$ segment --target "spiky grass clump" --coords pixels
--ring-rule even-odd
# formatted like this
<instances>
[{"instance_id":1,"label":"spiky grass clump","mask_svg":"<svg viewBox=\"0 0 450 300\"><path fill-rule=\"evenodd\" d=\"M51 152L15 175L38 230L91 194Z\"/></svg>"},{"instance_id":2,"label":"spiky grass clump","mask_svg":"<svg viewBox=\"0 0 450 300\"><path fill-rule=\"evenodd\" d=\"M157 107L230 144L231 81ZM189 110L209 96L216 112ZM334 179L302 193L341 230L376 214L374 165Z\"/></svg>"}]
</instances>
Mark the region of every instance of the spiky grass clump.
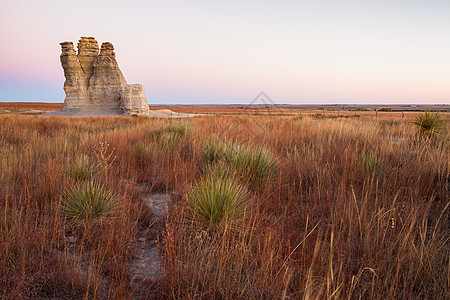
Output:
<instances>
[{"instance_id":1,"label":"spiky grass clump","mask_svg":"<svg viewBox=\"0 0 450 300\"><path fill-rule=\"evenodd\" d=\"M228 164L223 161L220 161L214 164L208 164L204 166L203 171L202 169L204 177L209 177L217 180L222 179L222 180L239 179L241 175L233 168Z\"/></svg>"},{"instance_id":2,"label":"spiky grass clump","mask_svg":"<svg viewBox=\"0 0 450 300\"><path fill-rule=\"evenodd\" d=\"M163 134L158 141L160 146L164 149L171 151L175 150L180 144L181 138L180 136L175 133L171 132L170 132Z\"/></svg>"},{"instance_id":3,"label":"spiky grass clump","mask_svg":"<svg viewBox=\"0 0 450 300\"><path fill-rule=\"evenodd\" d=\"M176 136L180 138L187 136L191 131L191 127L189 124L185 123L180 123L176 124L172 124L168 126L167 130L172 133Z\"/></svg>"},{"instance_id":4,"label":"spiky grass clump","mask_svg":"<svg viewBox=\"0 0 450 300\"><path fill-rule=\"evenodd\" d=\"M86 182L74 186L62 194L62 202L60 206L60 211L63 217L73 222L87 220L97 220L101 221L112 216L116 209L118 204L117 196L110 190L108 190L105 186L91 182Z\"/></svg>"},{"instance_id":5,"label":"spiky grass clump","mask_svg":"<svg viewBox=\"0 0 450 300\"><path fill-rule=\"evenodd\" d=\"M376 154L371 152L367 153L363 153L359 156L357 164L358 168L363 174L373 176L379 176L381 173L382 168L382 164L380 160Z\"/></svg>"},{"instance_id":6,"label":"spiky grass clump","mask_svg":"<svg viewBox=\"0 0 450 300\"><path fill-rule=\"evenodd\" d=\"M232 144L227 147L226 152L226 159L231 166L238 173L244 177L248 177L253 181L257 183L265 183L275 178L279 171L279 166L275 158L271 152L263 148L257 149L253 149L237 144Z\"/></svg>"},{"instance_id":7,"label":"spiky grass clump","mask_svg":"<svg viewBox=\"0 0 450 300\"><path fill-rule=\"evenodd\" d=\"M216 137L214 136L210 136L202 150L201 154L202 158L206 163L211 164L215 163L219 161L224 157L225 153L225 144Z\"/></svg>"},{"instance_id":8,"label":"spiky grass clump","mask_svg":"<svg viewBox=\"0 0 450 300\"><path fill-rule=\"evenodd\" d=\"M171 134L175 136L177 138L181 138L186 136L191 132L191 128L189 124L185 123L178 123L176 124L171 124L157 128L153 128L148 131L147 135L151 138L158 140L163 136L167 134Z\"/></svg>"},{"instance_id":9,"label":"spiky grass clump","mask_svg":"<svg viewBox=\"0 0 450 300\"><path fill-rule=\"evenodd\" d=\"M163 128L152 128L148 130L147 135L150 138L157 140L159 139L163 132Z\"/></svg>"},{"instance_id":10,"label":"spiky grass clump","mask_svg":"<svg viewBox=\"0 0 450 300\"><path fill-rule=\"evenodd\" d=\"M412 123L418 126L419 126L420 134L428 136L431 136L436 135L443 129L444 125L444 121L440 115L436 113L432 113L428 111L427 110L424 114L420 114Z\"/></svg>"},{"instance_id":11,"label":"spiky grass clump","mask_svg":"<svg viewBox=\"0 0 450 300\"><path fill-rule=\"evenodd\" d=\"M186 196L194 218L200 221L204 226L209 227L220 224L234 225L242 219L248 205L247 194L246 190L241 186L232 182L232 181L219 178L208 177L200 180Z\"/></svg>"},{"instance_id":12,"label":"spiky grass clump","mask_svg":"<svg viewBox=\"0 0 450 300\"><path fill-rule=\"evenodd\" d=\"M166 149L173 150L179 145L180 141L185 137L191 132L191 128L189 124L181 123L176 124L171 124L157 128L150 129L148 132L148 136L152 139L156 141L160 146Z\"/></svg>"},{"instance_id":13,"label":"spiky grass clump","mask_svg":"<svg viewBox=\"0 0 450 300\"><path fill-rule=\"evenodd\" d=\"M152 145L138 144L131 149L131 154L137 164L142 165L143 165L149 162L154 152L154 148Z\"/></svg>"},{"instance_id":14,"label":"spiky grass clump","mask_svg":"<svg viewBox=\"0 0 450 300\"><path fill-rule=\"evenodd\" d=\"M88 157L83 155L83 156L79 157L73 162L69 166L67 170L67 175L74 180L79 181L84 181L93 179L99 172L99 167L97 163L92 163Z\"/></svg>"}]
</instances>

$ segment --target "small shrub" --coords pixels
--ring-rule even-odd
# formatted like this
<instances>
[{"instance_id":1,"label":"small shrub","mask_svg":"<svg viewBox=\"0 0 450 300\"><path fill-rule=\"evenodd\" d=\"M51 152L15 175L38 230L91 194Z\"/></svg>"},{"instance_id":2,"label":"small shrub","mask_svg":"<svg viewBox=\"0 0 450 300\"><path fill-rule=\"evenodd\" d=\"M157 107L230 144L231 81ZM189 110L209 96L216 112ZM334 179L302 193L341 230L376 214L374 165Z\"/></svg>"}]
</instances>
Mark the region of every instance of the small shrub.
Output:
<instances>
[{"instance_id":1,"label":"small shrub","mask_svg":"<svg viewBox=\"0 0 450 300\"><path fill-rule=\"evenodd\" d=\"M418 126L420 130L420 134L429 136L436 135L443 129L444 125L444 121L440 115L436 113L432 113L427 111L424 114L420 114L412 123Z\"/></svg>"},{"instance_id":2,"label":"small shrub","mask_svg":"<svg viewBox=\"0 0 450 300\"><path fill-rule=\"evenodd\" d=\"M318 119L324 119L325 117L323 114L317 113L314 115L312 115L313 118Z\"/></svg>"},{"instance_id":3,"label":"small shrub","mask_svg":"<svg viewBox=\"0 0 450 300\"><path fill-rule=\"evenodd\" d=\"M116 209L118 203L117 198L112 192L102 185L94 183L92 181L79 184L74 186L62 194L62 202L60 206L60 211L63 217L64 217L71 221L94 220L103 220L111 216Z\"/></svg>"},{"instance_id":4,"label":"small shrub","mask_svg":"<svg viewBox=\"0 0 450 300\"><path fill-rule=\"evenodd\" d=\"M84 181L93 179L98 173L99 172L99 168L98 164L94 163L92 163L88 157L83 155L75 160L74 162L70 164L67 170L67 175L74 180L80 181Z\"/></svg>"},{"instance_id":5,"label":"small shrub","mask_svg":"<svg viewBox=\"0 0 450 300\"><path fill-rule=\"evenodd\" d=\"M207 177L200 180L188 194L187 199L194 218L198 220L204 225L208 227L222 223L229 225L234 225L241 220L247 207L247 191L241 186L236 184L231 181L222 179L218 179L211 177Z\"/></svg>"}]
</instances>

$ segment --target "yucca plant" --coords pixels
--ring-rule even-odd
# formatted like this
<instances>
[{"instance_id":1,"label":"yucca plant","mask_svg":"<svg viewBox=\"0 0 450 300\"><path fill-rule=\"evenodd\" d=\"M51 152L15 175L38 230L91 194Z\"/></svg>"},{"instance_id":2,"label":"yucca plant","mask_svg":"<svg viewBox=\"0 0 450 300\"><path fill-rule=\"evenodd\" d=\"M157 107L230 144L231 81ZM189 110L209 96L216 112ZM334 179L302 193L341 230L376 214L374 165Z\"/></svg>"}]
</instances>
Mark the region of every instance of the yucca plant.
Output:
<instances>
[{"instance_id":1,"label":"yucca plant","mask_svg":"<svg viewBox=\"0 0 450 300\"><path fill-rule=\"evenodd\" d=\"M364 174L370 175L373 176L377 176L381 174L382 165L380 160L376 154L371 152L367 153L363 153L359 156L358 160L357 165L360 171Z\"/></svg>"},{"instance_id":2,"label":"yucca plant","mask_svg":"<svg viewBox=\"0 0 450 300\"><path fill-rule=\"evenodd\" d=\"M253 149L237 144L232 144L227 147L226 152L226 159L231 166L239 173L243 176L247 176L256 183L265 183L275 178L279 170L279 166L275 158L271 152L263 148L257 149Z\"/></svg>"},{"instance_id":3,"label":"yucca plant","mask_svg":"<svg viewBox=\"0 0 450 300\"><path fill-rule=\"evenodd\" d=\"M174 133L177 137L181 138L184 137L190 133L191 129L190 125L186 123L179 123L177 124L172 124L168 126L167 130L172 133Z\"/></svg>"},{"instance_id":4,"label":"yucca plant","mask_svg":"<svg viewBox=\"0 0 450 300\"><path fill-rule=\"evenodd\" d=\"M176 134L172 132L169 132L162 135L159 140L159 145L163 148L167 150L172 151L180 145L180 143L181 137Z\"/></svg>"},{"instance_id":5,"label":"yucca plant","mask_svg":"<svg viewBox=\"0 0 450 300\"><path fill-rule=\"evenodd\" d=\"M171 124L157 128L150 129L148 132L148 136L157 142L162 147L167 149L171 151L179 144L182 138L189 134L191 128L189 124L181 123L176 124Z\"/></svg>"},{"instance_id":6,"label":"yucca plant","mask_svg":"<svg viewBox=\"0 0 450 300\"><path fill-rule=\"evenodd\" d=\"M84 156L79 157L71 163L67 169L67 175L74 180L79 181L84 181L93 179L99 172L99 168L98 164L91 162L87 156L83 155Z\"/></svg>"},{"instance_id":7,"label":"yucca plant","mask_svg":"<svg viewBox=\"0 0 450 300\"><path fill-rule=\"evenodd\" d=\"M205 177L209 177L217 180L220 179L224 180L235 179L239 179L241 175L231 166L225 162L224 161L220 161L218 162L213 164L209 164L205 165L203 169L203 173Z\"/></svg>"},{"instance_id":8,"label":"yucca plant","mask_svg":"<svg viewBox=\"0 0 450 300\"><path fill-rule=\"evenodd\" d=\"M154 152L154 148L153 145L136 144L131 150L131 154L136 163L140 165L143 165L148 162L151 158Z\"/></svg>"},{"instance_id":9,"label":"yucca plant","mask_svg":"<svg viewBox=\"0 0 450 300\"><path fill-rule=\"evenodd\" d=\"M224 157L225 153L225 144L216 137L211 135L205 144L201 152L202 159L207 163L211 164L214 163L218 162L220 159Z\"/></svg>"},{"instance_id":10,"label":"yucca plant","mask_svg":"<svg viewBox=\"0 0 450 300\"><path fill-rule=\"evenodd\" d=\"M432 113L428 111L427 110L424 114L420 114L412 123L418 126L419 126L420 134L430 136L438 134L443 128L444 126L444 121L440 115L436 113Z\"/></svg>"},{"instance_id":11,"label":"yucca plant","mask_svg":"<svg viewBox=\"0 0 450 300\"><path fill-rule=\"evenodd\" d=\"M73 186L66 191L62 193L62 201L60 205L60 211L63 217L72 222L87 220L103 220L113 215L117 207L118 203L117 196L103 185L94 183L91 181Z\"/></svg>"},{"instance_id":12,"label":"yucca plant","mask_svg":"<svg viewBox=\"0 0 450 300\"><path fill-rule=\"evenodd\" d=\"M163 132L163 128L152 128L148 130L147 135L147 136L156 140L158 140L161 135Z\"/></svg>"},{"instance_id":13,"label":"yucca plant","mask_svg":"<svg viewBox=\"0 0 450 300\"><path fill-rule=\"evenodd\" d=\"M180 123L176 124L171 124L157 128L153 128L148 131L147 134L150 138L152 138L156 140L160 140L162 136L163 137L168 134L177 138L180 138L184 137L190 133L191 129L190 125L185 123Z\"/></svg>"},{"instance_id":14,"label":"yucca plant","mask_svg":"<svg viewBox=\"0 0 450 300\"><path fill-rule=\"evenodd\" d=\"M205 177L198 182L187 195L188 203L193 214L194 219L199 220L204 226L209 227L220 224L235 225L242 219L248 206L248 195L246 189L232 181L219 178L209 177Z\"/></svg>"}]
</instances>

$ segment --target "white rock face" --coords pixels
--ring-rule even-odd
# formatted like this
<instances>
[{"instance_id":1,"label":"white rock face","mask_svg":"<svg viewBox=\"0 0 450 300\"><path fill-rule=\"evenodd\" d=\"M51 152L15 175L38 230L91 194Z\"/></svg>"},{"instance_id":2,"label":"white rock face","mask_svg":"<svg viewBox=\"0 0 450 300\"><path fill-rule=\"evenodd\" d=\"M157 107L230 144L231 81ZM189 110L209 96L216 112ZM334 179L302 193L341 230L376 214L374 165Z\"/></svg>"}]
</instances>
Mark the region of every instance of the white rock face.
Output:
<instances>
[{"instance_id":1,"label":"white rock face","mask_svg":"<svg viewBox=\"0 0 450 300\"><path fill-rule=\"evenodd\" d=\"M92 37L82 37L77 45L78 49L77 55L72 42L65 42L61 43L62 52L60 58L66 80L64 84L64 90L66 94L63 110L100 110L98 109L112 110L116 109L127 115L137 114L138 115L148 115L149 111L144 89L143 85L128 85L117 63L113 45L108 42L103 43L99 52L98 42Z\"/></svg>"},{"instance_id":2,"label":"white rock face","mask_svg":"<svg viewBox=\"0 0 450 300\"><path fill-rule=\"evenodd\" d=\"M64 90L66 94L66 98L64 103L63 110L68 109L79 108L88 105L87 89L88 85L86 84L85 75L82 69L76 53L72 42L65 42L60 44L62 48L62 52L60 57L61 63L63 67L65 77Z\"/></svg>"},{"instance_id":3,"label":"white rock face","mask_svg":"<svg viewBox=\"0 0 450 300\"><path fill-rule=\"evenodd\" d=\"M149 107L145 95L145 90L143 86L139 84L130 84L128 85L122 86L121 91L121 102L120 100L121 105L121 109L125 115L143 115L148 114Z\"/></svg>"}]
</instances>

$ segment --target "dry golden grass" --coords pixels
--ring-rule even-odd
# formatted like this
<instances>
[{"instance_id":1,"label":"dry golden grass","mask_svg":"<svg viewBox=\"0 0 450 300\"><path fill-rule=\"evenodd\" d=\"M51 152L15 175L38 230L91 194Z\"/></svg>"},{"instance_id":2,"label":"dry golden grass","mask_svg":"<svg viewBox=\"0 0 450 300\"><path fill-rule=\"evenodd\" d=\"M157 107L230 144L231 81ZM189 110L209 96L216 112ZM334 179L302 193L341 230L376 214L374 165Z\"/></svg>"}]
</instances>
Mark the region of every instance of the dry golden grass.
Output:
<instances>
[{"instance_id":1,"label":"dry golden grass","mask_svg":"<svg viewBox=\"0 0 450 300\"><path fill-rule=\"evenodd\" d=\"M34 298L106 298L233 299L237 298L294 299L445 299L450 291L449 148L446 132L434 139L418 138L416 126L405 120L364 118L304 118L264 116L210 116L179 120L140 118L69 118L2 115L0 121L0 296L7 299ZM189 217L186 195L205 167L201 155L204 139L213 134L226 143L233 142L256 148L263 147L273 152L281 168L275 179L262 185L254 185L244 180L249 192L250 207L239 228L218 227L211 229L202 228ZM100 142L108 142L107 154L112 153L109 167L95 179L114 190L121 200L115 216L104 222L86 222L82 227L70 225L60 214L61 193L76 183L67 174L67 168L77 158L85 155L93 161L99 161L95 148ZM134 245L137 234L152 227L164 262L161 279L144 282L137 287L131 283L130 265L135 253ZM157 225L145 209L138 184L148 185L148 192L173 192L173 202L164 223ZM160 145L148 136L148 130L169 123L190 123L191 132L169 147ZM145 154L148 161L137 160L132 151L138 144L154 149Z\"/></svg>"}]
</instances>

